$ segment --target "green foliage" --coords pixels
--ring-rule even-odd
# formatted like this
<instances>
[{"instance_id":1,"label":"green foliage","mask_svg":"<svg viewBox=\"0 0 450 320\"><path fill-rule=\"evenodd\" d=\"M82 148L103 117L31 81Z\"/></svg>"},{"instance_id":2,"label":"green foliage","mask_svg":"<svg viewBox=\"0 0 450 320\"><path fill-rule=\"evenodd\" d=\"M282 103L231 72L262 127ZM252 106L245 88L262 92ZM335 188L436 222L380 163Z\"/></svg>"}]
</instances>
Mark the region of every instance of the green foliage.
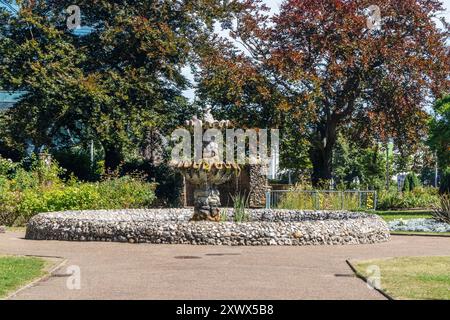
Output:
<instances>
[{"instance_id":1,"label":"green foliage","mask_svg":"<svg viewBox=\"0 0 450 320\"><path fill-rule=\"evenodd\" d=\"M153 184L144 183L143 177L135 176L126 176L120 178L109 180L96 184L100 198L99 207L110 209L135 208L146 208L150 207L155 199L155 185Z\"/></svg>"},{"instance_id":2,"label":"green foliage","mask_svg":"<svg viewBox=\"0 0 450 320\"><path fill-rule=\"evenodd\" d=\"M286 163L285 168L299 169L295 160L305 163L304 150L309 149L309 162L312 166L312 179L315 186L320 179L331 179L334 144L338 133L348 129L358 142L380 140L393 137L398 145L403 144L412 149L426 133L427 114L421 106L428 100L423 92L427 90L434 93L448 89L447 81L450 63L445 42L448 37L446 29L439 29L431 19L423 19L438 14L442 9L438 2L409 1L407 7L390 0L380 0L376 3L390 14L389 32L374 30L370 31L361 15L361 0L336 1L326 0L306 1L284 0L279 15L270 15L264 1L256 0L241 1L244 10L238 15L239 23L231 28L234 41L220 37L213 38L214 43L202 52L201 63L197 73L199 96L225 112L234 120L242 125L250 119L266 117L267 121L282 126L285 119L293 124L293 130L304 134L288 134L286 159L280 161ZM302 135L307 138L307 143L302 139L294 139ZM372 185L378 184L378 180L367 182ZM404 82L404 74L411 76ZM429 40L424 46L423 39ZM431 80L424 82L424 77Z\"/></svg>"},{"instance_id":3,"label":"green foliage","mask_svg":"<svg viewBox=\"0 0 450 320\"><path fill-rule=\"evenodd\" d=\"M441 194L448 193L450 194L450 167L449 167L442 173L440 187L440 192Z\"/></svg>"},{"instance_id":4,"label":"green foliage","mask_svg":"<svg viewBox=\"0 0 450 320\"><path fill-rule=\"evenodd\" d=\"M383 210L410 209L423 208L431 208L435 206L439 203L439 199L438 192L436 188L426 187L418 187L413 190L406 192L399 192L395 190L385 191L380 191L378 199L378 209Z\"/></svg>"},{"instance_id":5,"label":"green foliage","mask_svg":"<svg viewBox=\"0 0 450 320\"><path fill-rule=\"evenodd\" d=\"M43 146L53 149L62 145L71 147L75 144L87 144L92 140L103 148L105 167L115 169L125 159L125 155L136 151L136 145L142 140L147 128L156 128L169 132L183 121L191 105L182 93L190 85L182 70L190 63L193 52L213 29L216 19L229 16L228 7L221 1L156 1L147 0L130 3L114 4L105 0L95 2L84 0L76 2L82 8L83 26L91 27L91 32L81 36L67 30L65 11L73 2L65 0L56 2L41 1L38 5L28 1L18 1L19 12L13 15L0 5L0 88L13 91L20 90L28 92L14 107L3 115L0 127L2 135L1 145L18 149L22 154L30 144L37 150Z\"/></svg>"},{"instance_id":6,"label":"green foliage","mask_svg":"<svg viewBox=\"0 0 450 320\"><path fill-rule=\"evenodd\" d=\"M291 118L288 115L284 121L284 125L280 132L280 168L292 170L294 178L298 178L302 174L311 172L312 164L309 158L309 153L310 143L305 134Z\"/></svg>"},{"instance_id":7,"label":"green foliage","mask_svg":"<svg viewBox=\"0 0 450 320\"><path fill-rule=\"evenodd\" d=\"M277 208L282 209L307 210L348 210L352 211L373 210L375 202L375 194L373 193L342 192L308 191L296 190L294 189L282 195L277 204Z\"/></svg>"},{"instance_id":8,"label":"green foliage","mask_svg":"<svg viewBox=\"0 0 450 320\"><path fill-rule=\"evenodd\" d=\"M381 150L380 145L376 144L370 147L361 147L356 143L351 142L348 138L341 134L338 138L333 159L333 171L336 178L336 182L338 189L346 190L347 189L360 189L379 190L383 188L385 184L386 166L386 154ZM359 178L359 184L354 183L355 178Z\"/></svg>"},{"instance_id":9,"label":"green foliage","mask_svg":"<svg viewBox=\"0 0 450 320\"><path fill-rule=\"evenodd\" d=\"M141 172L146 175L147 181L157 181L157 186L155 192L157 198L157 202L155 205L159 207L179 207L180 205L181 193L183 188L182 184L183 180L181 174L166 164L161 164L157 166L154 165L148 161L137 160L125 163L120 169L121 175L126 175L135 172Z\"/></svg>"},{"instance_id":10,"label":"green foliage","mask_svg":"<svg viewBox=\"0 0 450 320\"><path fill-rule=\"evenodd\" d=\"M410 184L409 182L410 187L410 191L412 191L418 187L422 186L421 185L420 181L418 177L415 173L410 173L409 176Z\"/></svg>"},{"instance_id":11,"label":"green foliage","mask_svg":"<svg viewBox=\"0 0 450 320\"><path fill-rule=\"evenodd\" d=\"M440 207L436 207L433 212L433 218L441 222L448 223L450 224L450 194L444 194L440 196Z\"/></svg>"},{"instance_id":12,"label":"green foliage","mask_svg":"<svg viewBox=\"0 0 450 320\"><path fill-rule=\"evenodd\" d=\"M220 222L227 222L229 217L228 216L228 210L224 208L223 207L220 211Z\"/></svg>"},{"instance_id":13,"label":"green foliage","mask_svg":"<svg viewBox=\"0 0 450 320\"><path fill-rule=\"evenodd\" d=\"M231 196L233 203L233 216L234 222L240 223L249 221L249 215L246 210L249 206L249 196L241 193L237 193L237 194Z\"/></svg>"},{"instance_id":14,"label":"green foliage","mask_svg":"<svg viewBox=\"0 0 450 320\"><path fill-rule=\"evenodd\" d=\"M397 211L389 210L387 211L376 211L376 214L380 216L386 221L402 220L417 219L427 219L432 218L432 211L430 210L411 210Z\"/></svg>"},{"instance_id":15,"label":"green foliage","mask_svg":"<svg viewBox=\"0 0 450 320\"><path fill-rule=\"evenodd\" d=\"M14 224L17 219L19 218L20 214L19 210L17 208L18 203L20 203L21 197L21 193L17 192L11 191L3 187L0 193L0 225L6 225L10 226Z\"/></svg>"},{"instance_id":16,"label":"green foliage","mask_svg":"<svg viewBox=\"0 0 450 320\"><path fill-rule=\"evenodd\" d=\"M407 192L411 191L410 180L411 179L408 179L409 174L405 179L404 184L402 190L403 192Z\"/></svg>"},{"instance_id":17,"label":"green foliage","mask_svg":"<svg viewBox=\"0 0 450 320\"><path fill-rule=\"evenodd\" d=\"M14 163L9 160L6 160L0 157L0 163L7 164L8 169L1 172L0 177L8 180L8 186L11 190L18 191L23 191L27 189L34 189L39 187L42 185L50 185L57 186L62 184L60 177L66 171L60 167L56 161L53 161L50 165L46 165L43 161L39 159L33 154L30 158L25 159L19 163ZM6 169L6 166L2 167Z\"/></svg>"},{"instance_id":18,"label":"green foliage","mask_svg":"<svg viewBox=\"0 0 450 320\"><path fill-rule=\"evenodd\" d=\"M280 209L307 210L315 210L316 206L316 202L314 197L312 193L306 193L300 192L292 191L288 192L281 197L281 199L277 205L277 207Z\"/></svg>"},{"instance_id":19,"label":"green foliage","mask_svg":"<svg viewBox=\"0 0 450 320\"><path fill-rule=\"evenodd\" d=\"M414 172L407 174L406 178L405 176L405 181L403 187L403 191L406 192L412 191L414 190L421 185L419 180L417 176Z\"/></svg>"},{"instance_id":20,"label":"green foliage","mask_svg":"<svg viewBox=\"0 0 450 320\"><path fill-rule=\"evenodd\" d=\"M123 178L96 183L77 183L76 185L63 187L37 190L32 189L26 190L22 193L17 210L26 221L36 213L57 211L76 210L143 208L149 207L155 199L153 186L131 177L123 177Z\"/></svg>"},{"instance_id":21,"label":"green foliage","mask_svg":"<svg viewBox=\"0 0 450 320\"><path fill-rule=\"evenodd\" d=\"M35 213L71 210L122 209L133 208L146 208L151 206L155 199L155 184L151 184L144 181L144 177L137 175L110 178L100 182L92 183L82 183L73 178L65 182L59 179L58 173L63 172L54 164L49 168L44 169L41 165L31 165L31 172L21 168L17 168L15 177L9 178L0 174L0 224L11 225L20 225L26 223Z\"/></svg>"},{"instance_id":22,"label":"green foliage","mask_svg":"<svg viewBox=\"0 0 450 320\"><path fill-rule=\"evenodd\" d=\"M429 125L430 129L429 136L429 143L432 149L437 152L438 157L440 166L443 168L450 166L450 95L448 95L434 104L435 117L431 119Z\"/></svg>"},{"instance_id":23,"label":"green foliage","mask_svg":"<svg viewBox=\"0 0 450 320\"><path fill-rule=\"evenodd\" d=\"M66 170L65 178L67 178L72 174L78 179L84 181L93 181L98 180L101 175L96 172L96 162L100 157L98 152L94 154L94 163L91 167L91 162L89 153L85 150L88 150L88 147L84 148L78 147L74 147L70 148L66 148L52 151L52 156L59 164L62 167Z\"/></svg>"},{"instance_id":24,"label":"green foliage","mask_svg":"<svg viewBox=\"0 0 450 320\"><path fill-rule=\"evenodd\" d=\"M15 163L10 159L5 159L1 157L0 158L0 176L10 177L12 174L13 176L16 171L19 164Z\"/></svg>"},{"instance_id":25,"label":"green foliage","mask_svg":"<svg viewBox=\"0 0 450 320\"><path fill-rule=\"evenodd\" d=\"M85 184L80 184L76 186L67 186L60 188L54 188L39 190L28 189L23 192L21 200L18 206L18 210L26 221L35 214L42 212L62 211L69 210L75 210L96 209L97 206L102 207L100 205L102 198L95 185Z\"/></svg>"}]
</instances>

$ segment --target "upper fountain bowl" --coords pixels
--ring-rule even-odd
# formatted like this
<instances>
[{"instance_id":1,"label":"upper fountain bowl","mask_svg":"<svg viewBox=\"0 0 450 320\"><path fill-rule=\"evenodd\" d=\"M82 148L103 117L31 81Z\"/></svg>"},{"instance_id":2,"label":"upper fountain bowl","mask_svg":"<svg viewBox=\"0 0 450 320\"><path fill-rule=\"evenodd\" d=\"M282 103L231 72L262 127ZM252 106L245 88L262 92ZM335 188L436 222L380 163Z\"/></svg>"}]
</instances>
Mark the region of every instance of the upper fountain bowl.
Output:
<instances>
[{"instance_id":1,"label":"upper fountain bowl","mask_svg":"<svg viewBox=\"0 0 450 320\"><path fill-rule=\"evenodd\" d=\"M219 185L223 184L232 179L233 176L239 176L241 171L240 165L235 164L231 164L220 162L211 162L203 160L199 163L188 161L175 162L171 165L182 173L186 180L188 182L194 185L200 185L208 183L215 185Z\"/></svg>"}]
</instances>

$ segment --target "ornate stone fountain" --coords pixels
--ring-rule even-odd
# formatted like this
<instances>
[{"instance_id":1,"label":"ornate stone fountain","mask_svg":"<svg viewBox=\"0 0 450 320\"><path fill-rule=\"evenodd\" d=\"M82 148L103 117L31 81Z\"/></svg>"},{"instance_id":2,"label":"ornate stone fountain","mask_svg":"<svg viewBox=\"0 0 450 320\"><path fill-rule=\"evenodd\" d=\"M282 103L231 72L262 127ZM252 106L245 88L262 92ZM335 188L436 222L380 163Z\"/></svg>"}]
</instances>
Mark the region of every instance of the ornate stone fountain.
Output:
<instances>
[{"instance_id":1,"label":"ornate stone fountain","mask_svg":"<svg viewBox=\"0 0 450 320\"><path fill-rule=\"evenodd\" d=\"M223 184L240 175L241 169L239 165L235 163L227 163L221 160L219 153L221 151L218 144L213 136L209 142L202 141L203 153L203 157L199 160L195 161L172 161L171 165L179 170L188 182L195 186L194 197L194 214L191 221L211 221L220 222L220 194L217 186ZM187 127L195 129L201 129L202 135L204 130L213 129L217 129L221 131L231 127L231 122L226 120L220 121L214 119L208 109L204 115L203 121L194 116L192 119L186 122Z\"/></svg>"},{"instance_id":2,"label":"ornate stone fountain","mask_svg":"<svg viewBox=\"0 0 450 320\"><path fill-rule=\"evenodd\" d=\"M216 121L208 111L202 121L195 117L186 123L190 127L194 127L194 137L201 135L201 143L196 144L196 160L190 161L191 149L183 155L183 159L173 161L172 165L180 170L188 182L194 185L195 208L193 218L191 209L141 209L55 212L38 214L31 219L27 227L25 239L79 241L110 241L138 243L248 246L289 245L287 246L368 244L388 241L390 236L388 225L379 215L342 211L314 211L271 209L247 209L248 221L244 222L234 221L234 209L223 209L225 220L219 224L221 216L219 211L220 201L218 186L240 174L241 169L238 165L224 162L221 156L220 142L211 135L207 142L203 142L203 131L214 128L219 138L221 131L231 126L229 121ZM191 133L183 129L185 137L190 137ZM203 221L198 223L192 221Z\"/></svg>"}]
</instances>

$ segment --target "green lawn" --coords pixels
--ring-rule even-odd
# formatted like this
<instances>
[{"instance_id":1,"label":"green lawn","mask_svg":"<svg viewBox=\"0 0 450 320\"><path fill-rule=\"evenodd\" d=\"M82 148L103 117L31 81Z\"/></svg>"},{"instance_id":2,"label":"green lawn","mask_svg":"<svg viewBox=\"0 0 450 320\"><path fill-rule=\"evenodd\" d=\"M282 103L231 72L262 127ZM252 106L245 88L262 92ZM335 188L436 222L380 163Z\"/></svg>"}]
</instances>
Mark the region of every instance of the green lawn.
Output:
<instances>
[{"instance_id":1,"label":"green lawn","mask_svg":"<svg viewBox=\"0 0 450 320\"><path fill-rule=\"evenodd\" d=\"M354 266L358 273L364 277L368 276L367 271L370 266L379 266L381 275L381 289L395 299L444 300L450 300L450 256L446 257L413 257L395 258L380 260L363 261L355 263Z\"/></svg>"},{"instance_id":2,"label":"green lawn","mask_svg":"<svg viewBox=\"0 0 450 320\"><path fill-rule=\"evenodd\" d=\"M432 218L432 211L428 210L419 211L415 211L411 210L413 211L376 211L375 213L381 216L384 220L388 222L390 221L402 219L406 220L407 219L417 219L428 218Z\"/></svg>"},{"instance_id":3,"label":"green lawn","mask_svg":"<svg viewBox=\"0 0 450 320\"><path fill-rule=\"evenodd\" d=\"M401 231L391 231L391 234L394 235L412 235L431 236L445 236L450 237L450 232L435 233L431 232L419 232Z\"/></svg>"},{"instance_id":4,"label":"green lawn","mask_svg":"<svg viewBox=\"0 0 450 320\"><path fill-rule=\"evenodd\" d=\"M8 293L9 293L44 275L47 263L44 259L29 257L0 256L0 299L6 297Z\"/></svg>"}]
</instances>

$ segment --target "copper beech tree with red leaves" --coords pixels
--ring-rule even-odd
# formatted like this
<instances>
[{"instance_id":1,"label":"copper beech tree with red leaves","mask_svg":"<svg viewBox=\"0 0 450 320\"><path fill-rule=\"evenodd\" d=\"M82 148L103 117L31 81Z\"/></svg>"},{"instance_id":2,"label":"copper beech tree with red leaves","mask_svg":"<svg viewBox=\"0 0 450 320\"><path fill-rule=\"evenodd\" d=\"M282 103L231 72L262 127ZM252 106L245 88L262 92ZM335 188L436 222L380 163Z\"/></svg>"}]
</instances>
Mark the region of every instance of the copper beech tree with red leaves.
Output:
<instances>
[{"instance_id":1,"label":"copper beech tree with red leaves","mask_svg":"<svg viewBox=\"0 0 450 320\"><path fill-rule=\"evenodd\" d=\"M332 155L338 131L342 130L351 131L355 138L361 141L372 139L383 141L392 137L397 145L413 151L416 142L425 131L428 116L425 111L430 102L448 92L450 63L449 48L446 44L449 34L449 25L443 20L440 27L436 18L443 9L441 1L426 0L287 0L282 3L279 14L271 15L261 1L249 0L242 3L242 10L236 17L237 23L225 24L235 41L219 38L213 39L211 47L203 50L201 57L201 71L197 74L199 81L199 94L219 109L235 112L238 121L249 122L252 116L264 123L294 130L298 135L307 137L309 144L308 155L313 167L312 180L315 185L332 177ZM381 23L373 29L368 26L368 8L376 4L381 10Z\"/></svg>"}]
</instances>

